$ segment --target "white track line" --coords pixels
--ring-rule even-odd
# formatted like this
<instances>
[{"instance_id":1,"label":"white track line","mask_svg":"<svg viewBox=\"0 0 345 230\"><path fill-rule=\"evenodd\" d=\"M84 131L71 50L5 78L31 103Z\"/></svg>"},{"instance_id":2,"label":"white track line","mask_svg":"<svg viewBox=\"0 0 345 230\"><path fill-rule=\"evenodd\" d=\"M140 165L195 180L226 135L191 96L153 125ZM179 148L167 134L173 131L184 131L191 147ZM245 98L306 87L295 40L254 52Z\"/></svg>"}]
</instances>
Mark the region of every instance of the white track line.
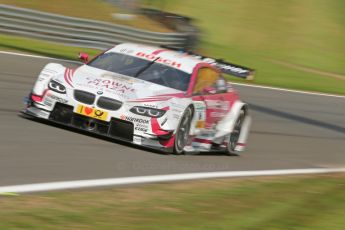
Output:
<instances>
[{"instance_id":1,"label":"white track line","mask_svg":"<svg viewBox=\"0 0 345 230\"><path fill-rule=\"evenodd\" d=\"M313 169L297 169L275 170L247 171L218 172L193 173L183 174L160 175L132 177L116 178L72 181L46 183L30 184L9 186L0 187L0 194L13 193L25 193L49 191L53 190L74 189L108 186L113 186L134 184L151 183L164 182L188 180L205 179L219 178L242 177L265 176L290 175L299 174L310 174L333 173L345 172L345 168L335 168L331 169L319 168Z\"/></svg>"},{"instance_id":2,"label":"white track line","mask_svg":"<svg viewBox=\"0 0 345 230\"><path fill-rule=\"evenodd\" d=\"M76 63L80 64L81 62L71 60L55 58L48 57L44 56L34 55L29 54L19 53L4 51L0 51L0 54L5 54L19 56L34 58L43 59L47 59L61 61L67 62Z\"/></svg>"},{"instance_id":3,"label":"white track line","mask_svg":"<svg viewBox=\"0 0 345 230\"><path fill-rule=\"evenodd\" d=\"M241 86L257 88L273 90L280 91L295 93L323 96L341 98L345 98L345 96L330 94L323 93L311 92L299 90L293 90L275 87L270 87L266 86L249 84L237 83L232 83L233 85L237 85ZM28 57L44 59L48 59L62 61L81 64L80 63L82 62L68 60L64 59L53 58L42 56L26 54L13 52L4 51L0 51L0 54L5 54L21 56Z\"/></svg>"}]
</instances>

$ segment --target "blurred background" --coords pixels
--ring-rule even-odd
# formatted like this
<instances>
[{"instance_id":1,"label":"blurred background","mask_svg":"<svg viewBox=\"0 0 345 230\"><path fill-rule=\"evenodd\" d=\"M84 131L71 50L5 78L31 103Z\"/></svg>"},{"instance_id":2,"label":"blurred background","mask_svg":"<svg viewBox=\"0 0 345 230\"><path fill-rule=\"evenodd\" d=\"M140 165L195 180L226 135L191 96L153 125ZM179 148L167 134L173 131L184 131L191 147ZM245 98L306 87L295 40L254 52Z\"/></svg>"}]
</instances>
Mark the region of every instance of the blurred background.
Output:
<instances>
[{"instance_id":1,"label":"blurred background","mask_svg":"<svg viewBox=\"0 0 345 230\"><path fill-rule=\"evenodd\" d=\"M70 45L92 48L103 49L120 42L130 41L155 45L168 45L193 50L202 54L251 67L257 70L256 79L251 83L312 91L318 91L339 94L345 94L345 72L344 68L345 58L345 2L341 0L288 0L284 1L268 0L263 2L252 0L219 0L215 1L203 0L93 0L52 0L48 1L38 0L23 1L19 0L0 0L0 3L8 5L85 19L95 20L114 24L115 28L104 28L99 25L86 22L75 24L62 18L52 18L47 22L45 16L39 20L34 18L32 13L10 10L4 7L0 8L0 15L2 19L0 30L1 38L0 47L28 50L34 52L71 58L76 49L57 48L57 46L47 49L39 42L31 41L29 45L25 45L25 41L15 40L19 37L9 37L4 34L16 35L53 41L57 41ZM94 55L98 51L91 51Z\"/></svg>"}]
</instances>

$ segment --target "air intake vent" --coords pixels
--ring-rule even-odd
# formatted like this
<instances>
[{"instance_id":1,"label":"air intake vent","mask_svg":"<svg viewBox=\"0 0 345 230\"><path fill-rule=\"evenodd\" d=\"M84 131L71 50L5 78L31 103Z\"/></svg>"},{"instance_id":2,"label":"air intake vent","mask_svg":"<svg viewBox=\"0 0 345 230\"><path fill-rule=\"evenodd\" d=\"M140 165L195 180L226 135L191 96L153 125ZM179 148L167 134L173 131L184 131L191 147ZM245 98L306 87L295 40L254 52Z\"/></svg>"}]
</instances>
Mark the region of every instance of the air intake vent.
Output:
<instances>
[{"instance_id":1,"label":"air intake vent","mask_svg":"<svg viewBox=\"0 0 345 230\"><path fill-rule=\"evenodd\" d=\"M111 124L110 126L109 135L113 137L122 139L123 140L132 142L133 140L134 127L133 123L126 121L118 119L115 119L113 118L110 123Z\"/></svg>"},{"instance_id":2,"label":"air intake vent","mask_svg":"<svg viewBox=\"0 0 345 230\"><path fill-rule=\"evenodd\" d=\"M90 105L94 103L95 99L95 95L91 93L85 91L79 90L74 90L74 98L78 101L86 104L90 104Z\"/></svg>"},{"instance_id":3,"label":"air intake vent","mask_svg":"<svg viewBox=\"0 0 345 230\"><path fill-rule=\"evenodd\" d=\"M97 106L104 109L111 110L119 110L123 103L120 101L113 99L105 97L100 97L97 102Z\"/></svg>"}]
</instances>

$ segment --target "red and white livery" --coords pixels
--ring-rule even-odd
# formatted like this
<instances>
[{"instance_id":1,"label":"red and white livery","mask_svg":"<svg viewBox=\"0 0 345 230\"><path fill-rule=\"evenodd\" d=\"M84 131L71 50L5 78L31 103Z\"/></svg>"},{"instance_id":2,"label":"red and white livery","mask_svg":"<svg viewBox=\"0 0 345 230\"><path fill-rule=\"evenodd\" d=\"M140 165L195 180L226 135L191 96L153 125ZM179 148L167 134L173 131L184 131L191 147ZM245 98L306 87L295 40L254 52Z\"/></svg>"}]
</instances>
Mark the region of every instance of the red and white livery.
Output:
<instances>
[{"instance_id":1,"label":"red and white livery","mask_svg":"<svg viewBox=\"0 0 345 230\"><path fill-rule=\"evenodd\" d=\"M248 110L248 106L240 100L237 93L225 79L221 73L229 73L236 76L247 78L251 76L253 71L244 67L232 64L166 48L160 48L143 45L125 43L117 46L100 54L92 60L74 69L66 68L60 64L52 63L46 65L41 72L28 98L27 107L23 110L24 114L58 123L86 131L135 144L173 152L179 154L184 152L223 151L233 154L244 150L251 121ZM82 53L81 57L86 60L88 56Z\"/></svg>"}]
</instances>

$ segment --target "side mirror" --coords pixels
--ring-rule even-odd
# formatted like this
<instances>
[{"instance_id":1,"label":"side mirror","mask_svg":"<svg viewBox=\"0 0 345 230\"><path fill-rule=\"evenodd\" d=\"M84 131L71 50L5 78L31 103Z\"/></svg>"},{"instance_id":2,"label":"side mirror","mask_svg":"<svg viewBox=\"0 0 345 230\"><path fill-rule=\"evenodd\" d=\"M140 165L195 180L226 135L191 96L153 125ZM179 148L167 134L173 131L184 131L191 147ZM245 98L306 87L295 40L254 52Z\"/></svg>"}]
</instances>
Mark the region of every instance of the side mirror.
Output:
<instances>
[{"instance_id":1,"label":"side mirror","mask_svg":"<svg viewBox=\"0 0 345 230\"><path fill-rule=\"evenodd\" d=\"M81 53L83 52L79 53L79 59L80 59L85 63L87 63L89 59L89 55L85 53Z\"/></svg>"}]
</instances>

